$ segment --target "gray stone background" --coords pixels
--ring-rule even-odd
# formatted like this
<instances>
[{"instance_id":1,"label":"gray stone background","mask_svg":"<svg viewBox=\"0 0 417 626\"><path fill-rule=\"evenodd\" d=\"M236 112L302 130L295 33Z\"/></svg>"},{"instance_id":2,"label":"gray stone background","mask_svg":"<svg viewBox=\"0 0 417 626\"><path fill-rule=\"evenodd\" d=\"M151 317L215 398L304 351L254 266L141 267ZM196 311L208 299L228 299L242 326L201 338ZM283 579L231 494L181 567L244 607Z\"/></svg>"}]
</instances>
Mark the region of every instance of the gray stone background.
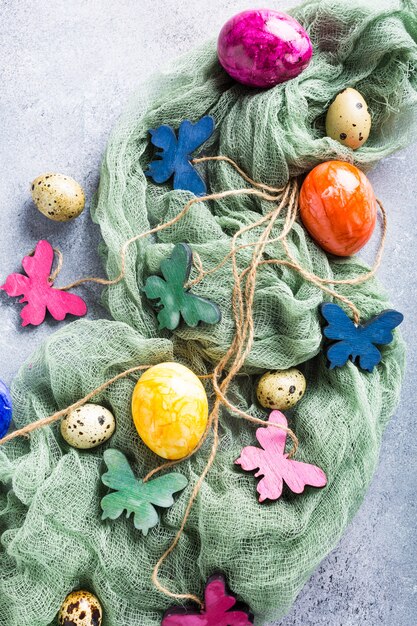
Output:
<instances>
[{"instance_id":1,"label":"gray stone background","mask_svg":"<svg viewBox=\"0 0 417 626\"><path fill-rule=\"evenodd\" d=\"M240 10L268 5L264 2L236 0L62 0L0 0L0 225L1 229L0 278L20 269L20 259L43 237L63 250L66 260L60 279L63 285L82 275L99 275L103 272L96 251L99 240L99 229L92 224L87 211L73 223L56 224L41 216L30 201L29 182L44 171L66 172L84 185L89 201L97 185L99 166L109 133L132 93L154 71L202 41L217 34L226 19ZM360 625L413 626L417 624L417 538L416 496L417 458L415 404L417 397L416 377L417 321L415 254L417 235L415 225L417 185L416 145L382 162L370 177L379 197L383 200L389 212L389 236L380 278L391 293L393 305L405 314L403 331L409 347L408 371L400 407L387 430L381 454L380 465L363 506L335 551L325 560L307 584L282 626L301 625L355 626ZM50 320L37 329L20 329L19 304L0 292L0 377L9 384L24 359L60 325ZM100 289L89 287L80 291L87 301L91 319L106 315L98 303ZM280 8L296 6L296 1L287 0Z\"/></svg>"}]
</instances>

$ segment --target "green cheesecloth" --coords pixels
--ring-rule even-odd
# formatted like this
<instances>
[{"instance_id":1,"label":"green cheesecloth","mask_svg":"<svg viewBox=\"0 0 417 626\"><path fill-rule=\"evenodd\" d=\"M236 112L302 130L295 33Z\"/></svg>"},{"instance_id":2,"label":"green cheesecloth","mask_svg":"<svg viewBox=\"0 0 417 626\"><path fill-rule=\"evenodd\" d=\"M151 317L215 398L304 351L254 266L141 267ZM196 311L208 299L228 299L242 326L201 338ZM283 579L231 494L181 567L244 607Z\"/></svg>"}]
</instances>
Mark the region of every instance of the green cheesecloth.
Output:
<instances>
[{"instance_id":1,"label":"green cheesecloth","mask_svg":"<svg viewBox=\"0 0 417 626\"><path fill-rule=\"evenodd\" d=\"M216 131L203 150L231 157L254 179L276 186L328 159L349 160L366 170L411 140L417 102L417 4L410 0L348 1L322 0L309 2L292 12L310 32L315 52L311 65L297 78L267 91L254 91L233 83L218 65L214 40L197 50L172 69L145 85L112 135L103 163L99 192L91 214L103 233L102 253L109 278L119 275L121 245L129 238L175 216L192 195L150 182L143 174L152 156L147 129L166 123L176 127L185 117L195 121L207 113L216 117ZM263 266L258 273L254 306L255 340L243 370L249 375L236 378L227 394L234 404L258 417L267 417L255 403L256 373L299 365L307 379L307 393L287 417L301 444L296 458L319 465L328 476L328 486L322 490L308 489L301 495L286 494L275 503L258 504L255 478L233 465L243 446L255 443L255 427L222 410L220 421L220 445L216 460L201 490L178 546L161 570L161 581L174 592L202 594L205 579L214 572L223 571L233 592L253 609L257 625L284 615L313 570L333 547L360 506L376 466L383 431L398 402L404 366L404 345L398 332L393 343L383 349L383 362L369 375L352 364L330 372L321 349L319 306L327 296L288 267ZM52 624L66 594L77 587L92 590L103 604L104 626L157 626L172 601L152 587L151 569L174 538L193 487L210 454L211 436L195 456L177 467L190 483L145 538L128 519L101 522L100 500L107 491L101 482L103 450L109 445L126 453L137 476L143 476L161 461L138 439L129 410L136 376L118 382L93 400L110 408L117 418L116 433L107 445L85 452L70 448L61 438L58 424L34 432L29 439L15 439L0 449L0 626L47 626ZM142 239L128 249L126 279L104 291L104 301L114 321L78 321L62 326L23 367L13 383L15 425L19 427L68 406L111 377L131 367L177 359L199 374L210 372L231 343L235 332L231 309L232 275L229 263L194 287L194 293L210 298L222 308L222 323L190 329L182 325L172 333L158 330L155 312L141 290L147 276L156 272L176 242L188 242L210 270L228 253L232 234L271 210L271 205L252 196L195 204L182 220L153 238ZM369 104L373 120L372 134L365 146L355 153L324 136L324 115L332 98L347 86L357 87ZM298 222L288 238L293 254L305 268L323 277L352 278L367 270L359 258L334 259L321 252ZM387 296L376 280L337 289L356 303L364 320L388 308ZM226 163L211 163L206 170L211 192L243 187L243 180ZM279 243L267 246L266 258L286 258ZM241 271L252 257L250 248L237 254ZM244 234L239 243L255 241L260 230ZM277 237L283 224L280 219L270 237Z\"/></svg>"}]
</instances>

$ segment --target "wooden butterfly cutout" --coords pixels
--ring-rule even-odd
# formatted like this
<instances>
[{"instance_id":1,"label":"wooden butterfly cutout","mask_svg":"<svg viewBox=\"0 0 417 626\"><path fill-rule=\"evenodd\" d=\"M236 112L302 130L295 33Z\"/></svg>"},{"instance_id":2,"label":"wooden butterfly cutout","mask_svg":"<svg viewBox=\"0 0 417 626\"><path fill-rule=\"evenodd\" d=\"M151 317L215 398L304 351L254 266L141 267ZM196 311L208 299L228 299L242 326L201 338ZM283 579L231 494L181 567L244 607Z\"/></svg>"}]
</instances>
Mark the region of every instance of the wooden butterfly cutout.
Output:
<instances>
[{"instance_id":1,"label":"wooden butterfly cutout","mask_svg":"<svg viewBox=\"0 0 417 626\"><path fill-rule=\"evenodd\" d=\"M176 245L170 257L162 261L160 266L163 277L157 276L152 276L148 278L143 289L149 299L158 301L157 306L162 307L157 316L160 329L167 329L174 330L179 324L181 316L189 327L196 327L201 321L210 324L218 323L221 318L221 312L218 306L209 300L193 294L185 287L189 277L192 265L192 250L188 244L181 243Z\"/></svg>"},{"instance_id":2,"label":"wooden butterfly cutout","mask_svg":"<svg viewBox=\"0 0 417 626\"><path fill-rule=\"evenodd\" d=\"M382 359L382 354L376 346L386 345L392 342L393 338L392 331L403 321L404 317L401 313L394 310L387 310L363 324L357 325L350 319L339 305L332 303L326 303L321 306L321 312L328 324L323 330L323 335L334 342L327 350L327 356L331 369L345 365L350 358L354 363L358 363L361 369L372 372L375 366L379 364Z\"/></svg>"},{"instance_id":3,"label":"wooden butterfly cutout","mask_svg":"<svg viewBox=\"0 0 417 626\"><path fill-rule=\"evenodd\" d=\"M191 162L191 154L207 141L214 131L215 125L214 117L205 116L194 124L188 120L184 120L180 125L177 138L172 127L168 125L162 125L155 129L150 129L151 143L159 149L155 154L156 160L151 162L145 174L157 183L164 183L174 176L174 189L189 190L197 196L206 195L206 186L203 180Z\"/></svg>"},{"instance_id":4,"label":"wooden butterfly cutout","mask_svg":"<svg viewBox=\"0 0 417 626\"><path fill-rule=\"evenodd\" d=\"M205 590L205 597L204 608L200 611L193 612L188 610L176 607L170 609L166 612L162 621L162 626L250 626L253 622L253 618L249 611L243 607L236 607L237 600L234 596L227 593L225 580L222 575L215 575L208 579Z\"/></svg>"},{"instance_id":5,"label":"wooden butterfly cutout","mask_svg":"<svg viewBox=\"0 0 417 626\"><path fill-rule=\"evenodd\" d=\"M10 296L23 296L19 302L26 303L21 312L22 326L26 326L30 324L37 326L44 321L47 309L55 320L63 320L67 314L82 316L87 313L87 307L82 297L53 288L53 284L50 280L50 276L54 257L54 251L51 245L43 239L37 243L33 256L25 256L21 264L27 275L15 273L8 276L5 283L0 288Z\"/></svg>"},{"instance_id":6,"label":"wooden butterfly cutout","mask_svg":"<svg viewBox=\"0 0 417 626\"><path fill-rule=\"evenodd\" d=\"M125 511L128 518L133 512L133 520L135 528L142 531L145 536L150 529L159 523L159 516L155 506L169 508L174 504L173 494L182 490L187 486L188 482L187 478L181 474L172 472L145 482L136 478L125 455L120 451L110 448L105 451L103 457L108 469L102 476L102 482L114 491L103 497L101 501L102 519L117 519Z\"/></svg>"},{"instance_id":7,"label":"wooden butterfly cutout","mask_svg":"<svg viewBox=\"0 0 417 626\"><path fill-rule=\"evenodd\" d=\"M0 380L0 438L2 438L6 435L10 425L12 418L12 400L10 392L7 386Z\"/></svg>"},{"instance_id":8,"label":"wooden butterfly cutout","mask_svg":"<svg viewBox=\"0 0 417 626\"><path fill-rule=\"evenodd\" d=\"M306 486L323 487L327 484L327 478L323 471L317 466L289 459L285 452L286 438L286 431L276 427L259 427L256 432L256 437L262 448L251 446L243 448L241 455L235 462L246 471L258 470L255 476L262 477L257 486L257 490L260 495L259 502L263 502L268 499L273 501L278 499L282 494L284 482L293 492L298 494L303 492ZM279 424L287 429L287 421L284 414L277 410L270 412L268 423Z\"/></svg>"}]
</instances>

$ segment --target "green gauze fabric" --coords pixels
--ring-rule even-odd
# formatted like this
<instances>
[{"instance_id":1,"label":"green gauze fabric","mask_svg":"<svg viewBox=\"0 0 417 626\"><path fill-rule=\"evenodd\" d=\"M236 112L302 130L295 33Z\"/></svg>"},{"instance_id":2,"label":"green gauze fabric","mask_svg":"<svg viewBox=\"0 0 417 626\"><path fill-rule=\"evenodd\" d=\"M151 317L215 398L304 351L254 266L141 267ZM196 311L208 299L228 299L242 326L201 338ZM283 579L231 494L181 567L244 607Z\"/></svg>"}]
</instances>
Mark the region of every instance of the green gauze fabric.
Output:
<instances>
[{"instance_id":1,"label":"green gauze fabric","mask_svg":"<svg viewBox=\"0 0 417 626\"><path fill-rule=\"evenodd\" d=\"M307 3L294 12L311 34L315 52L312 64L300 77L268 91L252 91L233 83L218 66L214 41L187 56L186 60L145 86L113 134L105 158L93 219L100 224L104 242L102 250L109 278L119 274L119 251L124 240L176 215L191 195L152 184L143 173L151 158L147 130L165 122L177 127L181 120L211 114L216 118L216 132L206 148L208 153L229 155L254 178L275 186L327 159L352 159L365 170L408 142L416 106L417 8L413 2L394 0L358 2L322 0ZM383 349L383 363L368 375L351 364L330 372L322 352L318 309L324 294L288 268L267 266L259 270L254 308L255 343L243 370L250 375L237 378L229 391L230 400L254 415L266 417L255 403L254 390L257 373L301 364L309 385L303 399L288 418L301 443L297 458L321 466L329 478L324 490L308 489L301 496L287 494L274 504L258 504L255 478L233 465L243 446L253 443L256 428L223 410L221 417L220 448L178 546L161 571L161 580L174 591L201 594L207 575L223 570L233 591L254 610L257 625L284 615L314 568L335 545L363 499L376 466L383 430L398 401L404 364L404 347L398 332L393 343ZM4 484L0 494L0 626L46 626L52 623L66 593L81 586L96 592L104 607L104 626L157 626L171 601L152 587L151 569L171 541L181 521L191 490L210 453L211 437L192 459L177 467L191 482L145 539L125 517L112 522L100 520L100 498L107 492L101 483L103 447L82 453L63 443L57 423L0 449L0 477ZM218 263L229 250L231 235L272 208L259 200L243 197L195 205L177 225L130 247L126 280L106 290L105 301L114 321L79 321L63 326L23 367L14 383L15 424L21 426L69 405L115 374L133 366L177 359L199 373L209 372L228 347L235 332L231 312L232 277L229 264L200 283L194 291L219 303L223 314L221 324L193 329L182 326L173 333L158 331L155 313L140 291L148 275L157 272L161 261L178 241L190 243L207 269ZM324 136L324 114L333 96L348 85L359 88L372 109L373 129L369 142L355 154ZM134 377L119 382L95 399L116 413L117 431L109 444L127 454L137 475L142 476L161 461L139 440L131 420L130 403ZM328 259L297 223L290 236L291 250L304 267L326 277L353 278L367 269L359 259ZM376 279L364 284L340 288L359 308L364 319L388 307L387 297ZM211 191L242 187L244 183L228 165L215 162L206 171ZM266 257L284 256L279 244L268 246ZM251 258L248 251L237 256L242 270ZM243 236L240 243L253 241L260 231ZM276 226L271 237L279 234L282 223Z\"/></svg>"}]
</instances>

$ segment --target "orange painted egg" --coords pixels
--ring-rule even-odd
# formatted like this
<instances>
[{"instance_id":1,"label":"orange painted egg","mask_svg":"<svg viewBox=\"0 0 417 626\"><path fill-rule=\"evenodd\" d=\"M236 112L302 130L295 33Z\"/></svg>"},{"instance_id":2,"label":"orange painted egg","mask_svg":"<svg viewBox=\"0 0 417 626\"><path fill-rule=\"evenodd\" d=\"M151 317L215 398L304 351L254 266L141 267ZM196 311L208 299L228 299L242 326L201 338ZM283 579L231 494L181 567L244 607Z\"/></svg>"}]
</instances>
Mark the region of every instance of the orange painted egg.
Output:
<instances>
[{"instance_id":1,"label":"orange painted egg","mask_svg":"<svg viewBox=\"0 0 417 626\"><path fill-rule=\"evenodd\" d=\"M140 378L135 387L132 399L132 414L135 426L144 443L154 452L165 459L174 460L183 458L189 454L196 448L206 429L208 417L208 402L205 390L201 382L193 372L183 365L172 362L167 362L151 367Z\"/></svg>"},{"instance_id":2,"label":"orange painted egg","mask_svg":"<svg viewBox=\"0 0 417 626\"><path fill-rule=\"evenodd\" d=\"M303 183L300 194L300 210L303 223L310 235L325 251L338 256L348 256L356 253L368 242L374 230L377 217L377 205L372 186L365 174L351 164L338 161L329 161L319 165L310 172Z\"/></svg>"}]
</instances>

